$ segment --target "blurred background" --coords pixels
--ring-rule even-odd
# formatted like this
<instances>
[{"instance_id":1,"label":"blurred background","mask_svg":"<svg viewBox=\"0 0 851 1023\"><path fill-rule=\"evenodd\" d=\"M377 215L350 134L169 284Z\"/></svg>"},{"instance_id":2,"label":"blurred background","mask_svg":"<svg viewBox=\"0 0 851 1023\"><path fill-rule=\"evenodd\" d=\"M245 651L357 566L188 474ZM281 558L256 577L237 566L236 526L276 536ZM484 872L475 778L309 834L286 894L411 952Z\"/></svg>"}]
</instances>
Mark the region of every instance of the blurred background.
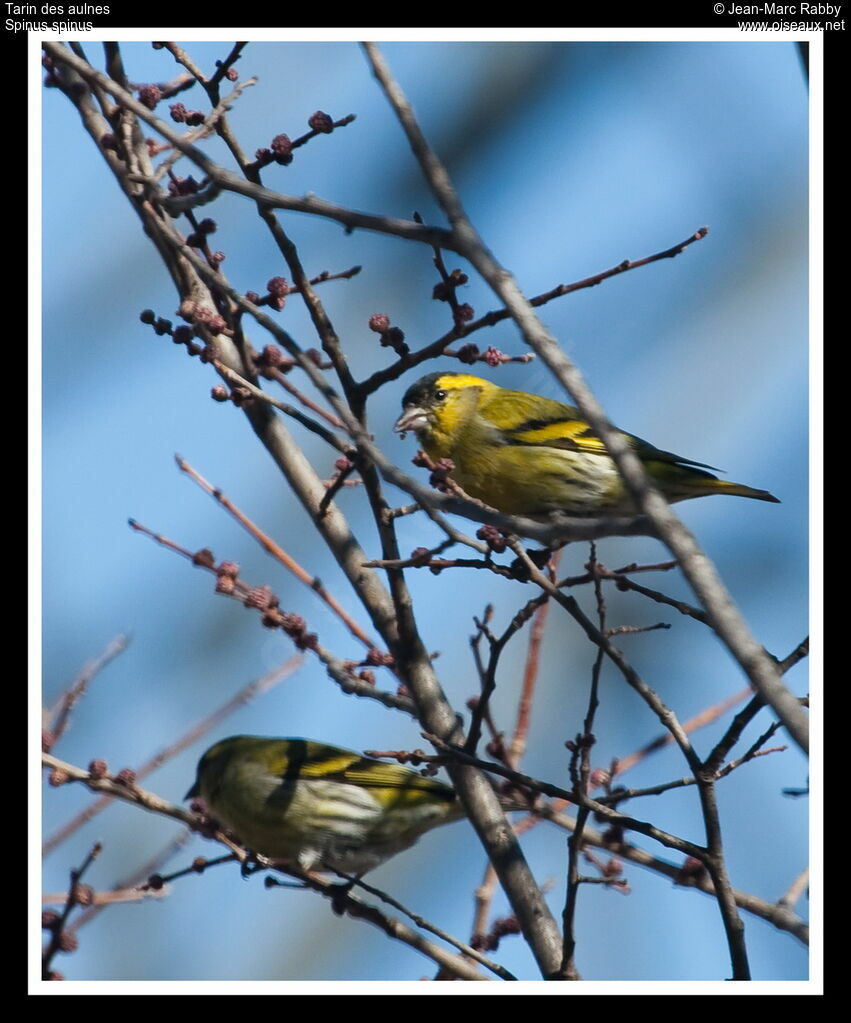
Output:
<instances>
[{"instance_id":1,"label":"blurred background","mask_svg":"<svg viewBox=\"0 0 851 1023\"><path fill-rule=\"evenodd\" d=\"M783 658L808 631L808 250L808 94L799 56L792 43L393 43L382 48L486 243L530 296L669 247L708 224L711 233L687 252L552 302L539 314L583 372L614 422L662 447L722 468L728 478L772 491L782 505L717 498L678 505L766 649ZM360 649L335 618L174 465L179 452L317 576L366 625L335 564L238 410L209 400L216 374L138 321L142 308L173 319L178 301L166 272L66 98L50 88L43 93L43 679L48 704L119 633L133 637L127 650L93 681L55 755L81 766L102 757L112 770L141 764L248 683L292 657L288 638L261 628L257 615L213 594L213 578L127 528L128 516L184 545L239 562L245 580L271 587L339 657L360 658ZM432 964L362 923L338 918L312 893L265 887L229 866L176 881L167 899L110 908L80 932L80 950L53 964L74 980L414 980L434 973ZM267 186L385 215L443 223L387 103L355 43L251 43L237 66L241 78L259 76L232 109L231 125L248 153L284 132L296 139L316 109L355 123L298 150L292 165L263 171ZM718 909L709 897L627 864L628 896L598 885L582 888L578 912L578 964L585 980L722 980L731 972ZM436 276L428 248L286 212L280 216L310 274L364 266L353 280L324 284L319 292L358 377L392 361L366 324L373 313L387 313L416 349L450 327L447 305L430 300ZM343 695L310 656L296 673L230 718L143 783L176 803L193 782L196 760L212 741L236 733L306 736L361 750L423 747L416 723L373 702ZM745 765L718 788L732 884L768 900L778 899L807 863L808 806L781 791L806 785L806 763L793 746ZM671 624L672 628L617 639L628 658L683 721L741 690L744 676L705 627L665 607L608 589L609 625ZM482 573L410 571L424 642L438 652L440 681L459 711L478 687L468 639L487 602L498 634L532 592ZM368 878L449 932L466 940L485 861L471 828L460 823L434 832ZM567 785L566 740L580 730L595 650L554 608L544 646L525 772ZM44 889L61 892L96 838L105 849L86 879L100 890L137 870L180 830L176 824L115 804L65 841L45 859ZM264 293L269 278L289 273L249 200L226 194L202 212L219 224L211 246L226 253L223 270L237 288ZM593 761L602 768L653 740L660 726L612 667L604 666ZM755 980L806 980L807 952L792 936L744 914ZM371 399L369 423L379 445L409 471L416 444L391 434L402 392L424 371L462 367L447 358L412 372ZM565 897L566 834L543 824L523 838L524 849L557 917ZM704 838L696 793L686 788L630 809L685 838ZM504 654L493 706L499 728L511 730L528 639L524 631ZM121 45L129 78L140 84L167 81L181 70L165 50L129 42ZM501 384L565 398L542 363L473 369ZM81 786L44 791L45 838L94 799ZM666 558L661 544L643 538L601 541L598 556L609 567ZM654 785L687 773L680 754L668 747L623 776L629 786ZM378 556L378 542L361 491L347 488L339 499L367 553ZM506 938L494 957L521 978L537 979L535 965L521 938ZM299 299L292 296L277 319L306 348L317 344ZM402 550L436 543L435 528L420 514L399 523ZM470 339L518 355L524 345L507 321ZM230 50L230 42L181 42L207 74ZM321 475L332 476L335 454L292 426ZM473 274L458 297L482 314L498 304ZM164 870L220 850L196 836ZM589 547L575 544L564 551L562 575L581 573ZM640 581L689 600L683 581L669 573ZM806 661L786 676L795 693L807 692ZM763 711L745 735L741 753L771 722ZM694 736L704 754L729 719ZM177 98L189 107L207 109L197 87ZM206 151L232 167L218 139ZM88 57L103 67L99 44L85 43ZM666 851L635 835L636 843L665 858ZM493 913L510 911L500 892ZM593 592L576 595L593 612Z\"/></svg>"}]
</instances>

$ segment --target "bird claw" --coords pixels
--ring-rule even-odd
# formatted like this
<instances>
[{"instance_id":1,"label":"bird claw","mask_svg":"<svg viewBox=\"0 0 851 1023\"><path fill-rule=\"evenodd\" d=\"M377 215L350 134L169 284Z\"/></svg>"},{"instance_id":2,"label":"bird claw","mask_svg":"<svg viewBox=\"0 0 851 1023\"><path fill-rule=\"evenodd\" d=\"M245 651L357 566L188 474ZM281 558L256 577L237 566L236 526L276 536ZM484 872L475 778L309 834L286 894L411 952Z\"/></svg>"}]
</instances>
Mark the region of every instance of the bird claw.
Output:
<instances>
[{"instance_id":1,"label":"bird claw","mask_svg":"<svg viewBox=\"0 0 851 1023\"><path fill-rule=\"evenodd\" d=\"M266 863L254 853L249 850L246 857L240 864L240 871L242 879L246 879L256 873L266 869Z\"/></svg>"}]
</instances>

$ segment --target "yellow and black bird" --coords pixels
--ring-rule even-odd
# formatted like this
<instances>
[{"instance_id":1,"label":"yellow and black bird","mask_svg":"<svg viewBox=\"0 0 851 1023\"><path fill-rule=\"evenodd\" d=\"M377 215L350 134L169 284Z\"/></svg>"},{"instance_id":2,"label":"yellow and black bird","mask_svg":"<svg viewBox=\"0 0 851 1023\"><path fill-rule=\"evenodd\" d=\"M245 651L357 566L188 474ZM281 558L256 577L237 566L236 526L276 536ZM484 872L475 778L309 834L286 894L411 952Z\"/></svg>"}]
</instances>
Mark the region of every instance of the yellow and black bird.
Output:
<instances>
[{"instance_id":1,"label":"yellow and black bird","mask_svg":"<svg viewBox=\"0 0 851 1023\"><path fill-rule=\"evenodd\" d=\"M577 408L536 394L506 389L470 374L431 373L414 383L402 397L403 412L393 427L398 432L414 431L426 454L433 460L449 457L455 463L451 476L467 494L507 514L538 516L559 510L571 515L633 515L637 510L614 463ZM716 478L709 466L660 449L633 435L621 433L641 460L650 479L670 503L718 493L780 503L770 492Z\"/></svg>"},{"instance_id":2,"label":"yellow and black bird","mask_svg":"<svg viewBox=\"0 0 851 1023\"><path fill-rule=\"evenodd\" d=\"M254 852L305 870L365 873L416 842L426 832L442 824L461 819L465 813L451 786L398 764L382 762L336 746L306 739L240 735L218 741L204 753L198 764L196 780L184 798L202 798L208 811ZM521 809L526 807L507 801L506 809Z\"/></svg>"}]
</instances>

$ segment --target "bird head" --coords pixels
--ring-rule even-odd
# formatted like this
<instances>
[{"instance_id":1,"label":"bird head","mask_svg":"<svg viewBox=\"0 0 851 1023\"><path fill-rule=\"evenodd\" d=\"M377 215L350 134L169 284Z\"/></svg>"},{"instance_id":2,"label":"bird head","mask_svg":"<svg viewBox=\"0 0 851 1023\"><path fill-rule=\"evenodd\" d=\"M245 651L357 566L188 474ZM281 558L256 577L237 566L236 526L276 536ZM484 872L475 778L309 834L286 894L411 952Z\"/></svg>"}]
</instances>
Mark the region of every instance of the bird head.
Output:
<instances>
[{"instance_id":1,"label":"bird head","mask_svg":"<svg viewBox=\"0 0 851 1023\"><path fill-rule=\"evenodd\" d=\"M408 389L402 400L403 412L394 425L394 431L401 433L413 431L421 441L426 441L438 434L454 435L460 424L475 411L483 391L492 390L494 385L483 379L463 373L432 373L421 378Z\"/></svg>"}]
</instances>

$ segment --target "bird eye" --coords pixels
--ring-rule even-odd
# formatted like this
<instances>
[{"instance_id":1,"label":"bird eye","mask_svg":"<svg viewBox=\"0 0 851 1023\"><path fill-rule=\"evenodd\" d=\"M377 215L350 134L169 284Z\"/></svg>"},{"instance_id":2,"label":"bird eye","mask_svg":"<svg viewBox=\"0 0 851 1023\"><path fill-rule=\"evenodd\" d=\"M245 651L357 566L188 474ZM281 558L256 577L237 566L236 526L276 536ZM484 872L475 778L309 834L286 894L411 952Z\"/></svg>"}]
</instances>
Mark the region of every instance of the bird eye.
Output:
<instances>
[{"instance_id":1,"label":"bird eye","mask_svg":"<svg viewBox=\"0 0 851 1023\"><path fill-rule=\"evenodd\" d=\"M438 400L444 400L447 396L447 392L444 390L437 390L434 397Z\"/></svg>"}]
</instances>

